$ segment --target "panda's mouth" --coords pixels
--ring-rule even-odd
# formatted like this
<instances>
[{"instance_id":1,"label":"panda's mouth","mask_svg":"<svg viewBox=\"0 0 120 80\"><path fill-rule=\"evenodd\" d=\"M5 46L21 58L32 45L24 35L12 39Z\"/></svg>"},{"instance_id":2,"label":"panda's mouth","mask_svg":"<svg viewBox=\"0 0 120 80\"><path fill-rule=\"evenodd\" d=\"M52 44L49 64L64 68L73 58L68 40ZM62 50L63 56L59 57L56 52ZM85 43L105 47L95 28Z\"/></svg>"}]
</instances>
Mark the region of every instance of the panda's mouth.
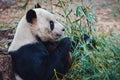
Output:
<instances>
[{"instance_id":1,"label":"panda's mouth","mask_svg":"<svg viewBox=\"0 0 120 80\"><path fill-rule=\"evenodd\" d=\"M59 39L59 37L57 37L56 36L55 41Z\"/></svg>"},{"instance_id":2,"label":"panda's mouth","mask_svg":"<svg viewBox=\"0 0 120 80\"><path fill-rule=\"evenodd\" d=\"M59 40L61 36L53 36L55 37L51 38L51 41L55 41Z\"/></svg>"},{"instance_id":3,"label":"panda's mouth","mask_svg":"<svg viewBox=\"0 0 120 80\"><path fill-rule=\"evenodd\" d=\"M63 35L61 34L56 34L57 37L61 37Z\"/></svg>"},{"instance_id":4,"label":"panda's mouth","mask_svg":"<svg viewBox=\"0 0 120 80\"><path fill-rule=\"evenodd\" d=\"M62 36L62 34L56 34L55 38L54 39L55 41L60 39Z\"/></svg>"}]
</instances>

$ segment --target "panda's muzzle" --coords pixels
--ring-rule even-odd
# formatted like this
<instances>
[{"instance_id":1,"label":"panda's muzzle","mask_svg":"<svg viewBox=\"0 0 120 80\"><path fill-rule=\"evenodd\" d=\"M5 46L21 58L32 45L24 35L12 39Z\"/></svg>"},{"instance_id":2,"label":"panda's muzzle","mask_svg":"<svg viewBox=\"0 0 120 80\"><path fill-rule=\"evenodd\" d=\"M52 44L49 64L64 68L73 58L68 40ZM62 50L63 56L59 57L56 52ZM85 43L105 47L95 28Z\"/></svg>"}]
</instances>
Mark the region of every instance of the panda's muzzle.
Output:
<instances>
[{"instance_id":1,"label":"panda's muzzle","mask_svg":"<svg viewBox=\"0 0 120 80\"><path fill-rule=\"evenodd\" d=\"M63 34L65 30L64 28L60 31L63 31L61 33L57 33L56 35L57 37L61 37Z\"/></svg>"}]
</instances>

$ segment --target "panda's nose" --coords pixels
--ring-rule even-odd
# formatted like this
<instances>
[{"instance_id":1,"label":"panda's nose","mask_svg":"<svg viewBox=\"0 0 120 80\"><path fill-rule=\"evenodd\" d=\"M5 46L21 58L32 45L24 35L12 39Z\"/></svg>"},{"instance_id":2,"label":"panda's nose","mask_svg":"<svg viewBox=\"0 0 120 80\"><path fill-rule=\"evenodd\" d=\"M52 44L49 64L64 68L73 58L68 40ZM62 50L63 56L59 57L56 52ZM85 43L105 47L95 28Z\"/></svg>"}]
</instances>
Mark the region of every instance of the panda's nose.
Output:
<instances>
[{"instance_id":1,"label":"panda's nose","mask_svg":"<svg viewBox=\"0 0 120 80\"><path fill-rule=\"evenodd\" d=\"M64 27L62 30L63 31L65 31Z\"/></svg>"}]
</instances>

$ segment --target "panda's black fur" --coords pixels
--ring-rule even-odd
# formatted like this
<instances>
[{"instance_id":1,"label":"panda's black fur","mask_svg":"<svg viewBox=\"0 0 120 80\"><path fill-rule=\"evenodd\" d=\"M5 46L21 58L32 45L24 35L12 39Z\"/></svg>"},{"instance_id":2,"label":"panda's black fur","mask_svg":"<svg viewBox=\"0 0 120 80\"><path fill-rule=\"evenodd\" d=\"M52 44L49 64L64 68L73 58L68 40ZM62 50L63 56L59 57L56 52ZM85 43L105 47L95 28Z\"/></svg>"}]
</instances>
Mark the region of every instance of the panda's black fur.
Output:
<instances>
[{"instance_id":1,"label":"panda's black fur","mask_svg":"<svg viewBox=\"0 0 120 80\"><path fill-rule=\"evenodd\" d=\"M65 38L61 40L56 48L53 53L48 53L47 49L46 48L40 40L38 43L30 44L23 46L19 49L18 50L13 52L8 52L11 54L13 61L13 69L17 75L18 74L23 80L51 80L54 76L55 78L54 73L54 69L56 69L57 73L58 73L65 74L68 70L70 66L69 58L69 54L68 54L70 50L70 47L71 43L69 38ZM58 74L58 77L60 77L63 76Z\"/></svg>"},{"instance_id":2,"label":"panda's black fur","mask_svg":"<svg viewBox=\"0 0 120 80\"><path fill-rule=\"evenodd\" d=\"M69 53L71 46L71 42L69 38L64 38L59 41L53 42L43 42L37 35L35 36L37 41L36 43L27 44L22 46L19 49L12 51L7 52L11 55L12 59L13 67L13 71L18 75L23 79L21 80L49 80L53 79L55 80L55 75L54 71L55 69L58 74L59 72L58 77L61 78L62 78L62 75L59 74L65 74L68 70L70 66L70 57ZM32 23L31 19L36 18L35 12L33 10L29 10L29 12L27 12L26 20L30 23Z\"/></svg>"},{"instance_id":3,"label":"panda's black fur","mask_svg":"<svg viewBox=\"0 0 120 80\"><path fill-rule=\"evenodd\" d=\"M32 19L38 18L37 17L36 12L35 11L31 9L31 10L28 11L26 16L26 20L30 23L32 23Z\"/></svg>"}]
</instances>

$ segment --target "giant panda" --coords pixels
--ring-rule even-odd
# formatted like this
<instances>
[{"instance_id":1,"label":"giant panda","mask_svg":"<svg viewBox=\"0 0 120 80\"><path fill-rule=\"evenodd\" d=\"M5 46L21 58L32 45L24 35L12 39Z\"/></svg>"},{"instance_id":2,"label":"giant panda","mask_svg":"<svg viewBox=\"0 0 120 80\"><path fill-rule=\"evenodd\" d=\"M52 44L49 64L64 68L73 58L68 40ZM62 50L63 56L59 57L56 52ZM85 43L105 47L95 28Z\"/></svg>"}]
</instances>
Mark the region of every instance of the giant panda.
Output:
<instances>
[{"instance_id":1,"label":"giant panda","mask_svg":"<svg viewBox=\"0 0 120 80\"><path fill-rule=\"evenodd\" d=\"M53 14L44 9L40 8L35 8L37 9L32 9L28 10L26 14L24 15L19 23L13 40L8 50L8 52L11 56L12 58L13 70L15 74L16 78L16 80L55 80L55 74L54 70L56 70L56 73L58 73L57 77L62 78L62 75L63 75L68 71L69 68L71 63L70 54L69 52L71 47L71 42L69 38L67 37L62 39L58 41L58 40L64 32L64 26L58 22ZM51 48L54 47L53 49ZM63 74L61 75L59 74Z\"/></svg>"}]
</instances>

